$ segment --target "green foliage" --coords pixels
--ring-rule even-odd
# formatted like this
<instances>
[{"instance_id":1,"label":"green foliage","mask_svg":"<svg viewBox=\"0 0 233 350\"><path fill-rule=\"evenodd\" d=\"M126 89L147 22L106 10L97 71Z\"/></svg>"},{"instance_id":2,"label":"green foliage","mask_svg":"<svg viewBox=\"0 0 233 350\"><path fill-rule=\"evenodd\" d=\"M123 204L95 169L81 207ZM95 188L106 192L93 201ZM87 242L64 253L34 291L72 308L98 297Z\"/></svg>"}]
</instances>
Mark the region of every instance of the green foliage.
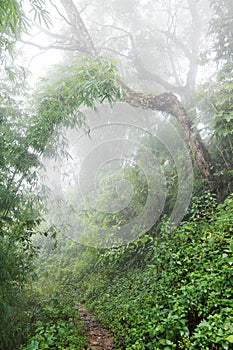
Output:
<instances>
[{"instance_id":1,"label":"green foliage","mask_svg":"<svg viewBox=\"0 0 233 350\"><path fill-rule=\"evenodd\" d=\"M193 335L194 340L191 349L213 349L213 343L215 344L215 348L222 349L230 349L232 346L233 326L232 328L233 321L232 312L232 308L223 308L220 314L211 315L204 320L198 325L196 330Z\"/></svg>"},{"instance_id":2,"label":"green foliage","mask_svg":"<svg viewBox=\"0 0 233 350\"><path fill-rule=\"evenodd\" d=\"M232 195L222 204L218 205L214 197L209 193L196 198L187 216L190 220L182 223L179 228L169 234L166 230L165 220L159 226L133 242L119 248L97 250L62 241L54 252L46 250L40 261L39 280L25 296L22 292L29 278L33 277L33 258L36 252L32 245L32 237L41 219L42 208L40 190L37 183L38 158L50 145L55 150L57 142L61 142L61 127L84 127L88 130L82 108L94 109L97 104L107 102L111 105L122 96L116 73L115 63L102 57L91 59L86 58L81 62L77 56L68 66L55 68L52 79L44 79L35 99L33 116L26 111L20 95L24 82L24 71L18 76L12 68L5 65L1 69L2 74L0 101L0 280L0 350L10 350L22 343L21 350L52 349L81 349L86 345L76 306L77 298L86 303L113 332L119 349L211 349L231 349L233 341L232 316L233 307L232 280L233 250L232 230L233 214L233 200ZM216 14L211 28L215 41L215 58L221 69L214 82L204 87L203 111L214 119L210 127L212 149L218 165L216 176L221 175L224 195L232 191L232 132L233 128L232 105L232 1L210 1ZM0 2L0 57L2 62L6 60L7 53L12 51L14 43L27 28L30 22L23 7L24 1L4 0ZM143 207L147 193L142 174L133 167L126 169L125 179L130 179L137 189L128 210L115 217L97 216L90 211L86 217L87 222L103 223L108 226L126 222ZM169 166L164 168L169 178L168 186L172 192L166 207L168 211L176 195L177 175L169 158ZM44 9L44 0L29 0L36 21L49 23L48 13ZM107 202L118 193L112 190L112 184L120 174L101 179L104 188L102 199ZM162 165L168 156L158 152ZM132 2L125 8L130 13Z\"/></svg>"},{"instance_id":3,"label":"green foliage","mask_svg":"<svg viewBox=\"0 0 233 350\"><path fill-rule=\"evenodd\" d=\"M233 50L232 41L233 36L232 17L232 1L228 0L223 0L219 1L211 0L211 4L214 14L209 26L211 36L213 40L212 53L215 57L214 59L217 68L212 80L204 84L200 98L200 109L202 114L208 122L208 126L210 138L209 142L212 155L216 166L215 170L216 188L222 198L231 193L233 188L233 163L232 159L233 145L233 103L232 94L233 90L232 69L232 54Z\"/></svg>"},{"instance_id":4,"label":"green foliage","mask_svg":"<svg viewBox=\"0 0 233 350\"><path fill-rule=\"evenodd\" d=\"M86 192L88 200L84 204L80 202L78 185L73 186L65 192L65 197L77 213L82 224L77 220L75 227L77 231L81 230L82 237L79 236L79 243L95 246L112 246L121 245L134 240L143 232L140 231L141 223L149 221L156 211L160 214L165 213L169 215L171 213L177 194L177 184L178 178L172 158L156 138L145 134L142 140L141 146L137 145L127 161L124 159L120 161L120 169L113 168L111 163L101 168L95 178L96 184L95 189L92 185L90 177L86 174L82 185ZM163 200L163 188L160 174L162 173L166 182L166 201L165 206ZM133 228L122 234L118 229L133 222ZM145 148L151 154L150 162L145 156ZM161 169L156 168L159 162ZM157 196L155 202L153 194ZM141 221L136 219L141 216ZM152 223L150 227L155 223L151 220ZM144 170L140 169L139 164Z\"/></svg>"},{"instance_id":5,"label":"green foliage","mask_svg":"<svg viewBox=\"0 0 233 350\"><path fill-rule=\"evenodd\" d=\"M30 21L23 6L25 2L16 0L2 0L0 3L0 53L1 59L4 52L6 50L11 53L13 52L15 42L19 38L22 33L26 31L29 26ZM48 25L50 22L48 13L45 9L45 0L29 0L28 5L30 6L29 11L34 13L34 20L38 19L40 23L44 22Z\"/></svg>"},{"instance_id":6,"label":"green foliage","mask_svg":"<svg viewBox=\"0 0 233 350\"><path fill-rule=\"evenodd\" d=\"M41 284L32 294L32 289L26 300L29 303L30 307L26 306L26 310L27 316L24 331L24 337L27 338L27 345L22 345L18 348L21 350L35 350L39 349L70 350L82 349L86 345L86 341L84 337L84 331L83 326L80 322L74 296L71 291L68 291L60 286L56 286L56 292L52 295L48 294ZM25 327L27 331L25 335Z\"/></svg>"},{"instance_id":7,"label":"green foliage","mask_svg":"<svg viewBox=\"0 0 233 350\"><path fill-rule=\"evenodd\" d=\"M148 190L145 176L137 165L129 166L125 164L123 168L117 171L114 171L110 168L105 168L103 173L99 172L96 180L101 189L96 197L96 193L89 193L89 201L93 204L94 208L98 206L98 210L88 208L80 215L82 222L86 224L86 232L84 226L83 231L84 237L83 242L89 244L88 238L90 235L90 243L95 245L95 239L100 240L105 244L107 240L115 245L123 243L123 237L115 237L111 240L112 229L117 228L131 222L138 215L139 215L145 205ZM124 188L124 181L130 183L132 190L131 202L127 203L129 192L128 187ZM98 230L99 226L107 231L106 235L102 233L98 236ZM116 201L122 210L118 210L115 206ZM93 233L94 233L94 237L90 233L90 226ZM120 189L119 186L123 186Z\"/></svg>"},{"instance_id":8,"label":"green foliage","mask_svg":"<svg viewBox=\"0 0 233 350\"><path fill-rule=\"evenodd\" d=\"M75 61L68 67L60 68L60 76L52 86L44 82L46 87L38 96L34 116L25 108L25 72L11 67L6 59L8 51L13 48L13 44L28 27L30 20L25 14L23 2L13 1L0 1L0 57L4 64L1 68L2 75L0 101L0 124L1 128L0 139L0 247L1 254L0 275L0 349L9 350L17 345L23 327L18 315L21 305L22 291L30 274L35 251L32 245L31 238L38 228L44 208L42 201L42 190L38 184L38 169L40 165L37 154L42 154L51 139L51 135L56 139L56 135L52 135L62 125L79 127L85 123L83 114L77 109L81 106L92 107L98 102L102 103L105 98L111 103L121 94L116 84L115 69L113 63L99 57L94 63L90 60L86 59L81 67ZM32 7L25 10L34 12L35 20L49 22L48 14L44 9L44 0L32 0L28 4ZM50 333L54 332L53 325L49 324ZM36 339L32 339L36 345Z\"/></svg>"},{"instance_id":9,"label":"green foliage","mask_svg":"<svg viewBox=\"0 0 233 350\"><path fill-rule=\"evenodd\" d=\"M210 150L215 164L216 188L221 196L223 197L232 192L233 184L233 160L232 156L233 150L233 102L232 98L233 84L231 74L226 66L225 66L224 70L218 74L216 82L205 84L200 102L201 109L209 120L208 127L211 135L209 143L210 143Z\"/></svg>"},{"instance_id":10,"label":"green foliage","mask_svg":"<svg viewBox=\"0 0 233 350\"><path fill-rule=\"evenodd\" d=\"M151 259L150 264L145 270L137 269L132 265L125 277L121 272L122 265L120 260L114 271L115 275L114 280L107 289L100 286L98 291L93 294L89 293L87 302L94 308L104 323L109 324L114 332L124 342L125 336L127 348L144 349L184 348L184 343L188 344L187 349L205 348L214 349L217 343L219 349L231 349L231 344L225 339L232 334L232 287L231 280L233 257L230 246L232 233L232 210L233 200L231 196L222 208L221 205L211 216L211 223L207 223L206 217L202 218L202 210L197 216L197 209L192 210L196 213L191 222L185 222L170 236L165 232L151 242L154 249L154 255ZM209 323L209 329L205 328L205 321ZM112 310L106 315L106 309ZM95 295L101 295L98 299Z\"/></svg>"},{"instance_id":11,"label":"green foliage","mask_svg":"<svg viewBox=\"0 0 233 350\"><path fill-rule=\"evenodd\" d=\"M1 63L0 102L0 220L0 350L6 350L15 348L21 336L22 325L20 313L23 296L23 289L26 283L31 276L33 265L33 257L36 253L31 242L31 236L35 231L40 219L41 208L40 197L37 190L37 177L38 159L28 143L25 133L28 125L28 115L23 104L23 95L25 91L25 72L22 68L14 66L8 56L13 54L14 43L27 28L29 21L22 6L22 2L13 0L8 1L2 0L0 4L0 59ZM48 13L39 7L44 4L43 0L29 0L32 11L45 18Z\"/></svg>"},{"instance_id":12,"label":"green foliage","mask_svg":"<svg viewBox=\"0 0 233 350\"><path fill-rule=\"evenodd\" d=\"M16 68L11 81L5 81L1 82L0 129L1 127L0 140L0 248L1 261L0 266L0 349L12 349L20 334L20 319L17 315L19 312L22 296L22 289L30 275L32 270L32 258L36 252L31 243L31 237L40 221L41 205L37 185L37 173L38 161L36 156L30 149L25 136L25 131L27 124L27 115L22 106L21 96L18 95L18 86L20 81L23 92L24 81L22 76L17 74Z\"/></svg>"},{"instance_id":13,"label":"green foliage","mask_svg":"<svg viewBox=\"0 0 233 350\"><path fill-rule=\"evenodd\" d=\"M215 16L210 23L210 32L214 38L215 44L216 56L216 60L221 61L225 63L232 60L233 50L232 34L233 34L232 27L233 29L233 21L232 17L233 5L231 0L220 0L222 1L215 0L211 0L210 3L214 11Z\"/></svg>"},{"instance_id":14,"label":"green foliage","mask_svg":"<svg viewBox=\"0 0 233 350\"><path fill-rule=\"evenodd\" d=\"M19 340L22 324L16 315L19 311L23 288L30 274L32 262L32 258L35 253L31 240L32 235L38 230L37 226L41 221L41 214L45 208L42 202L42 190L38 183L38 169L40 165L38 158L49 144L56 148L56 136L53 131L60 132L60 126L80 127L85 124L85 118L78 108L82 106L94 108L96 103L102 103L106 98L110 104L121 95L117 83L115 73L116 69L113 63L103 58L98 58L94 63L88 59L84 60L82 67L75 61L68 67L58 69L61 75L51 86L44 82L44 90L37 97L34 116L26 109L24 101L25 97L25 80L24 71L20 71L21 75L16 74L16 70L5 65L2 69L5 78L1 83L0 108L0 124L1 128L0 141L0 163L1 167L0 176L0 247L1 251L0 306L1 315L0 322L0 347L5 350L12 349ZM4 34L9 42L8 35L14 34L15 40L26 27L26 21L23 10L17 1L12 14L10 6L13 2L8 3L9 9L5 1L1 3L2 15L2 23L14 17L14 21ZM43 0L34 0L30 3L39 19L47 15L42 8ZM50 332L54 332L53 325L49 325Z\"/></svg>"},{"instance_id":15,"label":"green foliage","mask_svg":"<svg viewBox=\"0 0 233 350\"><path fill-rule=\"evenodd\" d=\"M21 326L21 320L20 315L23 296L22 293L22 289L32 272L32 250L27 246L25 241L17 241L14 236L15 233L13 229L12 229L7 236L0 236L0 350L12 349L20 338Z\"/></svg>"},{"instance_id":16,"label":"green foliage","mask_svg":"<svg viewBox=\"0 0 233 350\"><path fill-rule=\"evenodd\" d=\"M29 132L28 137L32 146L39 152L43 152L45 147L52 138L53 142L57 139L61 131L58 127L63 126L72 128L76 126L80 127L85 126L88 132L88 127L85 123L85 116L79 108L84 107L94 109L98 103L103 103L105 100L111 104L117 99L121 98L121 89L117 81L116 68L113 62L103 57L99 57L95 59L85 58L80 65L80 58L76 56L68 66L59 66L55 68L53 79L43 79L39 90L36 97L34 122ZM41 141L42 134L45 138Z\"/></svg>"},{"instance_id":17,"label":"green foliage","mask_svg":"<svg viewBox=\"0 0 233 350\"><path fill-rule=\"evenodd\" d=\"M1 50L9 50L13 48L14 41L18 38L21 32L26 29L25 15L24 15L21 4L16 0L11 0L9 1L1 1L0 6L0 46Z\"/></svg>"},{"instance_id":18,"label":"green foliage","mask_svg":"<svg viewBox=\"0 0 233 350\"><path fill-rule=\"evenodd\" d=\"M46 270L51 271L58 265L57 273L60 279L76 287L77 297L94 311L101 322L111 329L114 335L117 349L193 349L223 349L230 350L232 346L232 337L233 333L232 322L233 301L232 286L233 245L232 241L233 203L232 194L223 204L217 204L215 196L207 193L200 197L195 199L189 213L190 220L182 223L177 229L170 233L166 232L166 222L160 226L159 232L155 235L148 234L140 238L131 244L110 250L106 249L101 251L77 246L73 243L65 247L52 257L51 255Z\"/></svg>"}]
</instances>

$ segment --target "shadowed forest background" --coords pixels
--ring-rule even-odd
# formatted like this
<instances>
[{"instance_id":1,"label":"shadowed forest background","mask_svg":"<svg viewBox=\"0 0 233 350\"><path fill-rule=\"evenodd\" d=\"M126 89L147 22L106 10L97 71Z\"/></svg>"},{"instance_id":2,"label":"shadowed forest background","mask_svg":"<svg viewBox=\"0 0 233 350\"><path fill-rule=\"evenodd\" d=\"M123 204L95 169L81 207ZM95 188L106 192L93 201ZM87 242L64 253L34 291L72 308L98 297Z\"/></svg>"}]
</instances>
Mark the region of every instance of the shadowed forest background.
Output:
<instances>
[{"instance_id":1,"label":"shadowed forest background","mask_svg":"<svg viewBox=\"0 0 233 350\"><path fill-rule=\"evenodd\" d=\"M204 349L233 349L233 239L233 78L233 4L231 0L115 0L107 1L47 0L4 1L0 1L0 57L1 61L0 104L0 350L88 349L87 339L77 306L78 302L84 304L113 335L115 349ZM52 190L41 177L49 178L43 159L53 162L72 158L67 149L67 132L82 132L88 138L97 137L99 143L104 144L104 133L94 134L89 121L104 120L104 125L119 121L123 124L124 116L133 116L132 123L138 120L152 130L160 130L157 138L143 130L139 135L131 125L126 126L122 137L126 148L126 140L134 138L135 144L127 160L122 162L116 172L107 164L95 179L101 187L97 198L90 181L93 177L91 165L84 174L85 192L94 205L86 209L77 193L78 182L75 173L78 164L67 163L67 179L74 179L72 186L63 190L62 199L70 203L69 213L76 211L84 226L78 227L68 214L66 223L61 220L63 208L59 196L51 199ZM128 242L121 237L117 241L112 241L111 231L132 222L142 211L153 188L160 200L164 192L157 173L146 157L145 150L155 158L165 179L166 199L157 221L139 234L130 229ZM169 220L180 189L193 194L188 208L180 206L184 212L173 230L169 230ZM119 192L116 184L119 180L131 183L134 194L126 189L121 199L124 204L131 193L131 201L120 210L112 210L107 203L115 203ZM181 173L187 148L193 171ZM87 156L86 143L75 151L79 163ZM180 149L172 130L166 127L172 124L184 142L185 147ZM176 161L168 148L159 140L159 136L177 150ZM104 242L97 235L99 226L105 230ZM148 172L147 177L137 164L143 161ZM152 204L148 214L148 221L155 209ZM110 137L114 138L114 129L109 129ZM119 159L123 159L123 151L119 148ZM96 202L101 210L94 210ZM72 236L68 230L72 223Z\"/></svg>"}]
</instances>

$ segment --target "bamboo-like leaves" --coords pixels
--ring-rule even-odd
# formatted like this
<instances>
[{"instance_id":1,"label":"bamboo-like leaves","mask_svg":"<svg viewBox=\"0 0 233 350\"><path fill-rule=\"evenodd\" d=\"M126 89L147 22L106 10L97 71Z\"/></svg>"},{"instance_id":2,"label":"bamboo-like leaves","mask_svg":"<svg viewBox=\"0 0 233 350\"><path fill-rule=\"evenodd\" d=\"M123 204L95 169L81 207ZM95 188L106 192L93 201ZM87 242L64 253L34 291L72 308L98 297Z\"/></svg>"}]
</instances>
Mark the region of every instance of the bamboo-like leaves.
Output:
<instances>
[{"instance_id":1,"label":"bamboo-like leaves","mask_svg":"<svg viewBox=\"0 0 233 350\"><path fill-rule=\"evenodd\" d=\"M95 109L96 105L106 101L111 105L117 100L121 98L121 89L117 81L116 67L112 61L100 56L94 60L87 58L83 59L81 66L79 60L76 56L68 66L55 66L54 78L49 78L43 79L40 89L37 93L36 100L34 121L28 135L33 146L38 152L42 153L48 140L58 127L62 126L71 127L80 127L85 126L85 117L83 113L83 108L88 108ZM45 138L42 141L41 137Z\"/></svg>"}]
</instances>

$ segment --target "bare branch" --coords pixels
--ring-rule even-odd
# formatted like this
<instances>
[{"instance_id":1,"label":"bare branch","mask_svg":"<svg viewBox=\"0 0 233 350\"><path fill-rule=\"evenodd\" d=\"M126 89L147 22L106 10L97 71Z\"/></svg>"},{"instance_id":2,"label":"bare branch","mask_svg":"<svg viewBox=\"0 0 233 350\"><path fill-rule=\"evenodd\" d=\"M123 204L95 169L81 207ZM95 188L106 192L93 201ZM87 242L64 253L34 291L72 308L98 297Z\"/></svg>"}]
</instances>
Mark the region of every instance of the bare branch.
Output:
<instances>
[{"instance_id":1,"label":"bare branch","mask_svg":"<svg viewBox=\"0 0 233 350\"><path fill-rule=\"evenodd\" d=\"M80 14L86 10L86 9L90 4L90 2L88 2L88 4L87 2L79 12L79 14Z\"/></svg>"},{"instance_id":2,"label":"bare branch","mask_svg":"<svg viewBox=\"0 0 233 350\"><path fill-rule=\"evenodd\" d=\"M68 17L71 24L72 33L78 42L82 43L81 47L85 47L86 52L88 52L88 54L92 56L97 54L96 49L88 30L87 29L82 19L78 10L73 1L74 0L64 0L61 2L66 12Z\"/></svg>"},{"instance_id":3,"label":"bare branch","mask_svg":"<svg viewBox=\"0 0 233 350\"><path fill-rule=\"evenodd\" d=\"M123 57L129 60L133 60L131 59L133 58L128 55L123 54L119 52L118 51L111 48L105 47L99 47L99 50L102 51L106 51L113 52L115 55Z\"/></svg>"},{"instance_id":4,"label":"bare branch","mask_svg":"<svg viewBox=\"0 0 233 350\"><path fill-rule=\"evenodd\" d=\"M48 50L52 49L68 51L78 51L83 53L88 54L88 52L86 52L84 48L82 48L75 46L70 46L60 45L59 43L55 42L51 44L46 46L40 45L36 43L20 39L22 40L19 41L27 45L33 46L39 49L40 50Z\"/></svg>"},{"instance_id":5,"label":"bare branch","mask_svg":"<svg viewBox=\"0 0 233 350\"><path fill-rule=\"evenodd\" d=\"M175 45L179 47L184 53L188 59L191 59L192 55L186 46L177 38L175 34L168 31L156 30L156 32L159 32L163 34L168 38L173 41Z\"/></svg>"},{"instance_id":6,"label":"bare branch","mask_svg":"<svg viewBox=\"0 0 233 350\"><path fill-rule=\"evenodd\" d=\"M161 78L158 74L154 73L152 73L145 68L143 64L141 59L137 56L134 61L139 77L139 78L147 80L153 81L165 88L166 90L175 92L179 94L184 91L182 86L175 86L171 84L165 80Z\"/></svg>"},{"instance_id":7,"label":"bare branch","mask_svg":"<svg viewBox=\"0 0 233 350\"><path fill-rule=\"evenodd\" d=\"M68 25L72 25L72 23L70 23L66 17L62 14L58 8L52 1L53 0L49 0L50 4L54 7L61 18L65 20L65 21Z\"/></svg>"},{"instance_id":8,"label":"bare branch","mask_svg":"<svg viewBox=\"0 0 233 350\"><path fill-rule=\"evenodd\" d=\"M91 22L101 27L101 28L105 27L103 28L108 28L115 29L119 31L123 32L129 35L130 36L132 36L132 33L124 29L113 24L112 25L102 24L97 22L93 20Z\"/></svg>"},{"instance_id":9,"label":"bare branch","mask_svg":"<svg viewBox=\"0 0 233 350\"><path fill-rule=\"evenodd\" d=\"M27 66L28 69L30 69L31 64L34 59L39 56L45 53L47 51L45 50L41 50L40 52L32 56Z\"/></svg>"},{"instance_id":10,"label":"bare branch","mask_svg":"<svg viewBox=\"0 0 233 350\"><path fill-rule=\"evenodd\" d=\"M170 61L171 65L172 73L175 79L177 85L181 86L182 84L177 72L177 68L174 60L174 54L173 54L171 46L168 46L168 54Z\"/></svg>"},{"instance_id":11,"label":"bare branch","mask_svg":"<svg viewBox=\"0 0 233 350\"><path fill-rule=\"evenodd\" d=\"M197 4L196 1L190 0L188 0L188 3L192 19L191 43L192 50L191 55L188 74L187 73L186 87L193 88L194 88L195 83L198 69L198 60L200 43L201 31L201 22L197 8Z\"/></svg>"},{"instance_id":12,"label":"bare branch","mask_svg":"<svg viewBox=\"0 0 233 350\"><path fill-rule=\"evenodd\" d=\"M115 37L111 37L106 40L103 44L104 45L105 45L110 42L112 41L116 41L115 42L120 39L127 38L129 38L129 35L125 34L124 35Z\"/></svg>"},{"instance_id":13,"label":"bare branch","mask_svg":"<svg viewBox=\"0 0 233 350\"><path fill-rule=\"evenodd\" d=\"M50 31L45 28L42 27L38 25L35 26L40 30L40 32L44 33L49 36L51 37L59 40L60 39L62 41L64 41L64 36L56 33L54 33Z\"/></svg>"}]
</instances>

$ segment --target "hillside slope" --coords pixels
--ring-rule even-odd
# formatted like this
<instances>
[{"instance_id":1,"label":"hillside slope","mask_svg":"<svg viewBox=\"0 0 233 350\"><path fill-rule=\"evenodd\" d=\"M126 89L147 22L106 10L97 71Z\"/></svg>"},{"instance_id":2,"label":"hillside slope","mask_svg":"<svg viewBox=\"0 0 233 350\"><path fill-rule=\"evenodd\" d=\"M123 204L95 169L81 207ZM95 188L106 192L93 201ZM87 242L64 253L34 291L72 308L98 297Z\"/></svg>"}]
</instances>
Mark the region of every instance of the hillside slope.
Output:
<instances>
[{"instance_id":1,"label":"hillside slope","mask_svg":"<svg viewBox=\"0 0 233 350\"><path fill-rule=\"evenodd\" d=\"M189 214L189 220L184 222L174 231L170 233L166 232L164 221L157 232L151 232L132 243L115 249L101 250L80 246L69 240L63 240L56 249L51 251L48 245L41 257L39 272L39 288L50 291L50 296L60 291L61 295L72 295L72 303L81 302L94 313L100 322L111 331L114 336L114 342L117 349L155 350L186 349L192 350L197 349L233 349L233 343L233 195L229 196L222 205L218 203L209 195L195 200Z\"/></svg>"}]
</instances>

